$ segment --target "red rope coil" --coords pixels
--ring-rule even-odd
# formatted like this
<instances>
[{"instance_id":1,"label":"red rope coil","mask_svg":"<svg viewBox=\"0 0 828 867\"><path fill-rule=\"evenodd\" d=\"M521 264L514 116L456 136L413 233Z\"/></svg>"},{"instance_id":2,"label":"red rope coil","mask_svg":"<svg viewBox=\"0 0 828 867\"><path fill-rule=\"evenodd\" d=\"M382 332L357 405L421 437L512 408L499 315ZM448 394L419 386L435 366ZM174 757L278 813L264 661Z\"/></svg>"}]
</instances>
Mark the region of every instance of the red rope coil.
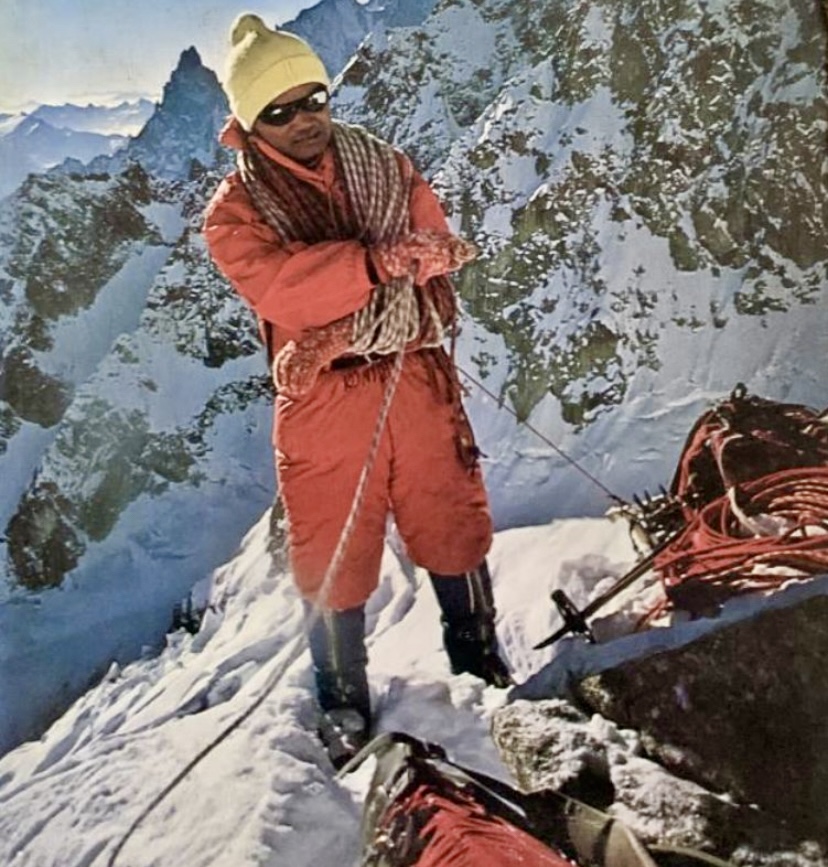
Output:
<instances>
[{"instance_id":1,"label":"red rope coil","mask_svg":"<svg viewBox=\"0 0 828 867\"><path fill-rule=\"evenodd\" d=\"M774 590L793 578L828 572L828 465L783 470L731 487L726 494L705 505L692 515L684 532L655 559L654 568L662 580L667 597L647 614L646 621L651 621L674 605L698 614L727 597L747 592Z\"/></svg>"}]
</instances>

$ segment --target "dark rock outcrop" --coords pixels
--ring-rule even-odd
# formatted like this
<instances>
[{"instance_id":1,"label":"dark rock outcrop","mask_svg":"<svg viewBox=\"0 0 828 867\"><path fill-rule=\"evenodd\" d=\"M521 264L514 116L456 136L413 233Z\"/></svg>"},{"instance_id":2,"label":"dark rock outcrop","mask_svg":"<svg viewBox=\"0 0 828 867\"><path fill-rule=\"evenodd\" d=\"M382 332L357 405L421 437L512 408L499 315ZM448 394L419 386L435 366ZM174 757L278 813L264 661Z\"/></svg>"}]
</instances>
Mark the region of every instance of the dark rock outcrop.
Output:
<instances>
[{"instance_id":1,"label":"dark rock outcrop","mask_svg":"<svg viewBox=\"0 0 828 867\"><path fill-rule=\"evenodd\" d=\"M804 834L828 841L828 726L828 693L825 676L825 660L828 656L828 598L819 596L791 607L765 611L750 619L709 634L681 648L626 663L585 679L576 688L577 697L593 711L641 733L643 749L672 771L747 804L754 804Z\"/></svg>"},{"instance_id":2,"label":"dark rock outcrop","mask_svg":"<svg viewBox=\"0 0 828 867\"><path fill-rule=\"evenodd\" d=\"M503 759L523 791L557 790L611 813L633 831L648 846L690 847L743 867L826 867L825 846L796 832L777 817L753 805L740 804L704 786L673 774L644 754L644 738L632 729L626 729L597 714L591 716L562 698L535 702L517 701L497 712L493 725L493 737Z\"/></svg>"}]
</instances>

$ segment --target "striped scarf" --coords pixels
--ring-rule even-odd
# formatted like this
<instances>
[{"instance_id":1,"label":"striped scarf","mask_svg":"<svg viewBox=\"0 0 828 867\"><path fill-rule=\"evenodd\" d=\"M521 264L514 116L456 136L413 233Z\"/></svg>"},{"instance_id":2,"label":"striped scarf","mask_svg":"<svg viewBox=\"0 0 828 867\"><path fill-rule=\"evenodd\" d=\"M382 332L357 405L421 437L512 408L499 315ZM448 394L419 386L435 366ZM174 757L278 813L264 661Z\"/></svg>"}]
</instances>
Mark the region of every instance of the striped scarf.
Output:
<instances>
[{"instance_id":1,"label":"striped scarf","mask_svg":"<svg viewBox=\"0 0 828 867\"><path fill-rule=\"evenodd\" d=\"M407 158L401 159L392 147L360 127L334 122L332 140L338 177L343 179L348 207L338 210L330 199L280 165L269 160L254 147L247 147L240 151L237 159L239 171L256 209L285 244L297 241L312 244L330 240L357 239L368 247L400 240L410 229L409 201L414 177L413 167ZM390 354L404 349L440 346L445 336L445 323L453 321L455 311L453 289L446 277L433 278L422 292L415 290L412 277L402 277L376 287L366 306L352 315L352 352Z\"/></svg>"}]
</instances>

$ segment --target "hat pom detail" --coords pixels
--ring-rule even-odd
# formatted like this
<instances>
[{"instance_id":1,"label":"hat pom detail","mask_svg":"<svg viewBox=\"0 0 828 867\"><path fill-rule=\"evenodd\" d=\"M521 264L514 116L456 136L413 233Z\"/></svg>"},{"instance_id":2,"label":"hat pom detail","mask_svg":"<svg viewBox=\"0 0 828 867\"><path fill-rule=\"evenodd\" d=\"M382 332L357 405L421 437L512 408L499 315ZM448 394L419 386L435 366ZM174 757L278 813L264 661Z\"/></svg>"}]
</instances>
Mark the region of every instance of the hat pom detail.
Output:
<instances>
[{"instance_id":1,"label":"hat pom detail","mask_svg":"<svg viewBox=\"0 0 828 867\"><path fill-rule=\"evenodd\" d=\"M264 34L269 31L263 20L257 15L249 13L245 13L238 16L231 28L231 33L230 37L231 45L236 46L249 34Z\"/></svg>"}]
</instances>

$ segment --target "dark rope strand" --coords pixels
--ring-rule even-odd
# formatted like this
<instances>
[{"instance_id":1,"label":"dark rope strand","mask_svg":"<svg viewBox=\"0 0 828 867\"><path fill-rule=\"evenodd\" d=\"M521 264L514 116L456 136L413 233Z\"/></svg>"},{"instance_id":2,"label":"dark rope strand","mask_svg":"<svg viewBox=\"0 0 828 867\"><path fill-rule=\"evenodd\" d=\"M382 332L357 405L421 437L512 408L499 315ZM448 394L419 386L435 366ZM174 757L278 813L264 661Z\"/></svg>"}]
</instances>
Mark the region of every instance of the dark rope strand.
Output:
<instances>
[{"instance_id":1,"label":"dark rope strand","mask_svg":"<svg viewBox=\"0 0 828 867\"><path fill-rule=\"evenodd\" d=\"M476 379L463 369L458 366L458 371L500 406L514 416L518 423L526 427L548 445L561 457L589 480L614 502L620 505L626 505L626 502L565 452L545 435L530 423L520 418L514 409L510 407L500 398L494 394Z\"/></svg>"}]
</instances>

